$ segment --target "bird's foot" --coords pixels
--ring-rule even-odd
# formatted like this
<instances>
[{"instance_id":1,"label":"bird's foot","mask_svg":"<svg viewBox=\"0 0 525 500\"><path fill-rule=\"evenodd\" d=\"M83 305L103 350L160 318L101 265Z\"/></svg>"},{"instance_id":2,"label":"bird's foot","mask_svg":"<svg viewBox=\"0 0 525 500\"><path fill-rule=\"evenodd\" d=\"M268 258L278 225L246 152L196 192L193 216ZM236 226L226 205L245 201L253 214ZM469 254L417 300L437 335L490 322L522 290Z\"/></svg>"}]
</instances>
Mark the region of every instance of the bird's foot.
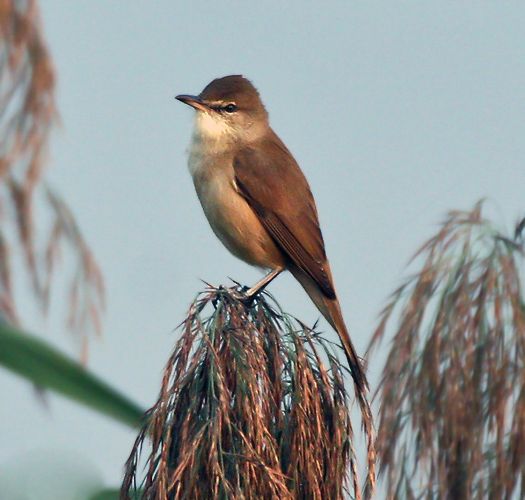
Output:
<instances>
[{"instance_id":1,"label":"bird's foot","mask_svg":"<svg viewBox=\"0 0 525 500\"><path fill-rule=\"evenodd\" d=\"M247 306L251 305L256 295L251 293L250 292L250 288L246 286L240 286L242 287L233 288L229 289L229 292L232 297Z\"/></svg>"}]
</instances>

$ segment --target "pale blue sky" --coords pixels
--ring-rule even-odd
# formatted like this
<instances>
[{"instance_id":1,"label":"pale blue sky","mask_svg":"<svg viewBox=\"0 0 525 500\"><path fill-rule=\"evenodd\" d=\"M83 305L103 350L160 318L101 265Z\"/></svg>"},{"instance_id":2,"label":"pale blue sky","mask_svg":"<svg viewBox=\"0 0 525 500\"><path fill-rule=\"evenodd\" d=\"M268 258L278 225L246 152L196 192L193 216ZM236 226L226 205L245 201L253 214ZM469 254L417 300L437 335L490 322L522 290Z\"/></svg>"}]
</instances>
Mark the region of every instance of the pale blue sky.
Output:
<instances>
[{"instance_id":1,"label":"pale blue sky","mask_svg":"<svg viewBox=\"0 0 525 500\"><path fill-rule=\"evenodd\" d=\"M64 126L53 137L49 177L71 205L104 270L108 289L108 309L103 340L92 342L90 368L148 407L156 399L162 368L176 339L171 329L180 322L202 279L225 284L229 275L250 285L260 274L229 255L213 235L201 211L186 166L185 151L191 134L192 112L173 98L177 93L198 93L212 78L238 72L250 78L259 89L269 111L273 126L295 155L312 185L342 306L358 351L363 354L383 300L398 283L408 258L433 231L448 208L468 208L483 195L496 201L488 206L495 219L510 226L525 209L525 5L518 2L315 2L198 2L78 2L46 0L42 3L44 27L58 74L58 102ZM0 370L2 441L0 464L36 450L76 450L108 484L117 484L135 433L54 396L47 412L36 401L29 385ZM292 277L283 276L270 289L288 311L311 323L319 315ZM36 318L29 326L71 354L76 350L57 319L44 328ZM381 363L370 363L371 381L377 381Z\"/></svg>"}]
</instances>

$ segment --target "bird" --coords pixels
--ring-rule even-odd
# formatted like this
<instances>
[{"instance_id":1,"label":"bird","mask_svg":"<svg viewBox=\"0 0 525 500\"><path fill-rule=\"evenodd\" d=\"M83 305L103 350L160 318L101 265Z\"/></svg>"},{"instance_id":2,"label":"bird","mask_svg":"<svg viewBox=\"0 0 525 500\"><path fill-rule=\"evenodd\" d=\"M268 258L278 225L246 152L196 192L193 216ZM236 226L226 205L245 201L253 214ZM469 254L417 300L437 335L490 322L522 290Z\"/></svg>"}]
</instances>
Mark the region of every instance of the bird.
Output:
<instances>
[{"instance_id":1,"label":"bird","mask_svg":"<svg viewBox=\"0 0 525 500\"><path fill-rule=\"evenodd\" d=\"M196 110L195 121L189 149L188 164L196 192L213 232L231 253L247 263L269 271L267 275L243 294L247 299L255 296L284 270L288 270L302 286L317 308L337 333L344 350L362 410L370 411L366 397L369 386L361 360L357 354L344 321L324 243L315 201L306 178L290 151L270 126L268 113L255 86L243 75L230 75L212 80L199 95L180 94L175 98Z\"/></svg>"}]
</instances>

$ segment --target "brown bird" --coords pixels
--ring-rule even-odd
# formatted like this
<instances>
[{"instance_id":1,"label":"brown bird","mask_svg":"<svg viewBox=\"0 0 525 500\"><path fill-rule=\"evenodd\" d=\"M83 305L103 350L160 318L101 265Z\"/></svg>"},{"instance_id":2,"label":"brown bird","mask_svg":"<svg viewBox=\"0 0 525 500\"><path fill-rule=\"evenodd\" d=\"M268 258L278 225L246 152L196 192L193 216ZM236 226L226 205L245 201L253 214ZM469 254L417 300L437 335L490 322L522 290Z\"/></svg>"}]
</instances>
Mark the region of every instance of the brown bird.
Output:
<instances>
[{"instance_id":1,"label":"brown bird","mask_svg":"<svg viewBox=\"0 0 525 500\"><path fill-rule=\"evenodd\" d=\"M290 152L269 125L268 114L256 89L249 80L237 74L213 80L198 96L180 94L177 99L197 110L188 163L200 202L213 231L231 253L249 264L270 270L269 274L246 292L247 297L253 296L285 269L289 270L300 283L325 318L337 332L344 348L360 404L369 409L366 397L368 386L365 374L346 327L336 293L320 227L315 202L305 176Z\"/></svg>"}]
</instances>

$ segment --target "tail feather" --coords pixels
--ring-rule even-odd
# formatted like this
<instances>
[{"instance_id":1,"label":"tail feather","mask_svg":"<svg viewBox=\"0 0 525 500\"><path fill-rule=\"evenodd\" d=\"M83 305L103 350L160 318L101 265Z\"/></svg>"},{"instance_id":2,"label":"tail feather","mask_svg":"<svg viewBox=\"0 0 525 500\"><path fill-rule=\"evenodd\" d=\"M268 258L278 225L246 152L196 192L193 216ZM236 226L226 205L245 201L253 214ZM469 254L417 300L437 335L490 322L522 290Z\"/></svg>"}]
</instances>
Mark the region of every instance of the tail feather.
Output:
<instances>
[{"instance_id":1,"label":"tail feather","mask_svg":"<svg viewBox=\"0 0 525 500\"><path fill-rule=\"evenodd\" d=\"M351 340L337 298L331 299L325 296L313 280L296 266L290 266L289 270L300 283L321 313L338 334L345 352L351 375L354 382L355 393L361 412L363 426L367 441L368 459L367 496L371 495L375 487L375 452L373 419L371 409L367 398L369 387L365 372ZM327 264L327 272L331 279L330 269Z\"/></svg>"},{"instance_id":2,"label":"tail feather","mask_svg":"<svg viewBox=\"0 0 525 500\"><path fill-rule=\"evenodd\" d=\"M333 300L322 298L321 308L314 300L314 302L322 314L338 334L345 352L345 353L353 379L360 392L367 392L369 389L367 378L361 362L356 352L343 319L339 303L337 299Z\"/></svg>"},{"instance_id":3,"label":"tail feather","mask_svg":"<svg viewBox=\"0 0 525 500\"><path fill-rule=\"evenodd\" d=\"M359 392L366 393L369 388L365 372L351 340L343 318L338 300L327 298L312 279L297 267L290 267L290 270L294 276L301 284L318 309L338 334L345 352L351 374ZM328 269L329 276L331 277Z\"/></svg>"}]
</instances>

